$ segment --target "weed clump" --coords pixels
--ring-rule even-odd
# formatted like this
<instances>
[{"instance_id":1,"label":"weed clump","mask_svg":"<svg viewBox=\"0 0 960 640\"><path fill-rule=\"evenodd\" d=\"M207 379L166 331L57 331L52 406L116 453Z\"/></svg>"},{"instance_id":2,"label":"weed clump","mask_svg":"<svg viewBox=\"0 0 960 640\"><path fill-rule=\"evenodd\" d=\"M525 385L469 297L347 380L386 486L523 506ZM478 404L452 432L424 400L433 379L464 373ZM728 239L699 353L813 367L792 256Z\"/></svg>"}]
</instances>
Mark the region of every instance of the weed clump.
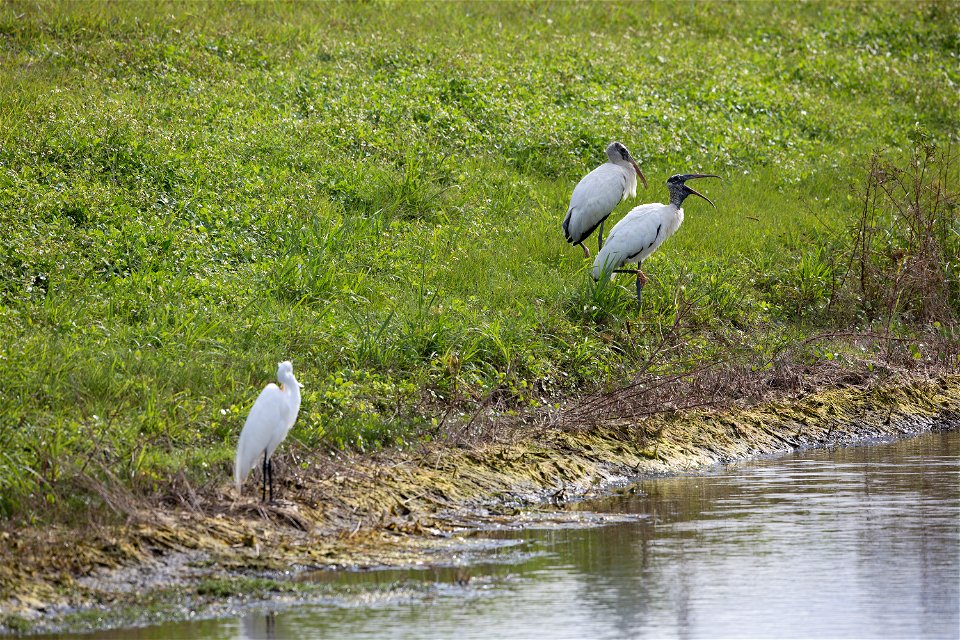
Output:
<instances>
[{"instance_id":1,"label":"weed clump","mask_svg":"<svg viewBox=\"0 0 960 640\"><path fill-rule=\"evenodd\" d=\"M918 322L955 322L960 314L960 195L956 157L947 150L940 149L923 130L917 129L912 138L915 146L909 159L903 166L876 153L872 156L864 185L857 191L862 207L850 230L851 245L843 278L850 286L848 292L868 319L903 317Z\"/></svg>"}]
</instances>

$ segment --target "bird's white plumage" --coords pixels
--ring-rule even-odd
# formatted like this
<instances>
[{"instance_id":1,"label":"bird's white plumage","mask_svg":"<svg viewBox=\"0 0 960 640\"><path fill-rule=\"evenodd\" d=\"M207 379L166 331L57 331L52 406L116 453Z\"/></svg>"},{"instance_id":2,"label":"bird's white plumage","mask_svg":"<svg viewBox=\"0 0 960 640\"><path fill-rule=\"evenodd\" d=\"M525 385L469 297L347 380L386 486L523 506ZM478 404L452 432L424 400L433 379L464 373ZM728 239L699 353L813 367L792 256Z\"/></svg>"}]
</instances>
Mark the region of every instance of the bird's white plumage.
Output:
<instances>
[{"instance_id":1,"label":"bird's white plumage","mask_svg":"<svg viewBox=\"0 0 960 640\"><path fill-rule=\"evenodd\" d=\"M291 362L285 361L278 366L277 376L282 388L271 382L261 392L250 411L240 435L236 454L234 478L238 491L249 472L264 454L269 459L277 447L283 440L296 420L300 405L300 385L293 374Z\"/></svg>"},{"instance_id":2,"label":"bird's white plumage","mask_svg":"<svg viewBox=\"0 0 960 640\"><path fill-rule=\"evenodd\" d=\"M581 242L607 217L619 203L627 198L636 196L637 175L632 166L607 162L587 174L576 186L573 192L567 214L563 224L565 235L568 241L575 244Z\"/></svg>"},{"instance_id":3,"label":"bird's white plumage","mask_svg":"<svg viewBox=\"0 0 960 640\"><path fill-rule=\"evenodd\" d=\"M593 269L593 278L598 281L602 273L608 275L628 262L641 262L654 252L663 242L677 231L683 221L683 209L673 204L654 203L637 206L615 225L602 249L595 258Z\"/></svg>"}]
</instances>

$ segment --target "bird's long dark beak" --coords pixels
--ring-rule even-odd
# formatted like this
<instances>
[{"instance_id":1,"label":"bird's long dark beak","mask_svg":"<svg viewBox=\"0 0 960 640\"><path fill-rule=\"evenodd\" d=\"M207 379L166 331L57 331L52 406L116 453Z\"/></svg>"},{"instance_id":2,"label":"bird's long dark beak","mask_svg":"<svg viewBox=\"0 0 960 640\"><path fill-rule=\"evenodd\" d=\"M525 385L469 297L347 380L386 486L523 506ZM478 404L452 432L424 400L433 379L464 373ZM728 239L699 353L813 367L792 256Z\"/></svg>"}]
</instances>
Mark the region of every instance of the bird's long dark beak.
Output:
<instances>
[{"instance_id":1,"label":"bird's long dark beak","mask_svg":"<svg viewBox=\"0 0 960 640\"><path fill-rule=\"evenodd\" d=\"M689 179L702 178L712 178L723 179L719 176L714 174L684 174L683 177L684 182ZM686 188L693 194L707 201L716 209L716 205L707 197L685 184Z\"/></svg>"},{"instance_id":2,"label":"bird's long dark beak","mask_svg":"<svg viewBox=\"0 0 960 640\"><path fill-rule=\"evenodd\" d=\"M685 185L687 189L690 193L699 197L707 201L716 209L716 205L709 198L695 190L687 185ZM706 177L705 175L700 177Z\"/></svg>"},{"instance_id":3,"label":"bird's long dark beak","mask_svg":"<svg viewBox=\"0 0 960 640\"><path fill-rule=\"evenodd\" d=\"M649 187L646 179L644 175L635 161L631 159L631 163L633 166L638 176L643 184L645 189Z\"/></svg>"},{"instance_id":4,"label":"bird's long dark beak","mask_svg":"<svg viewBox=\"0 0 960 640\"><path fill-rule=\"evenodd\" d=\"M720 176L713 174L698 174L685 174L681 176L684 181L691 179L700 178L708 178L706 177L722 179Z\"/></svg>"}]
</instances>

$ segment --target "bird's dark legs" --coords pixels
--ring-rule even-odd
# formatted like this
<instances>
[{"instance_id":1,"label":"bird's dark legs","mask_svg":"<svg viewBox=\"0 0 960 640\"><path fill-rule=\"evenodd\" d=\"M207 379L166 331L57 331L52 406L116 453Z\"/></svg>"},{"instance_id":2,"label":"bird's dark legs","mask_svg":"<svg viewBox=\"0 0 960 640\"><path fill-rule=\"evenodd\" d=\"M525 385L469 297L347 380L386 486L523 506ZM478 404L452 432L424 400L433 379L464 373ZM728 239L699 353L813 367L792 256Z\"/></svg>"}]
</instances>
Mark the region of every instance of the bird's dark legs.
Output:
<instances>
[{"instance_id":1,"label":"bird's dark legs","mask_svg":"<svg viewBox=\"0 0 960 640\"><path fill-rule=\"evenodd\" d=\"M636 270L618 269L613 271L612 273L628 273L636 275L636 288L638 303L639 306L641 299L642 289L648 281L648 277L641 271L642 261L638 262L638 266Z\"/></svg>"},{"instance_id":2,"label":"bird's dark legs","mask_svg":"<svg viewBox=\"0 0 960 640\"><path fill-rule=\"evenodd\" d=\"M598 253L603 247L603 231L605 220L600 222L598 233Z\"/></svg>"},{"instance_id":3,"label":"bird's dark legs","mask_svg":"<svg viewBox=\"0 0 960 640\"><path fill-rule=\"evenodd\" d=\"M272 459L267 464L269 475L270 498L270 502L273 503L274 501L273 482Z\"/></svg>"},{"instance_id":4,"label":"bird's dark legs","mask_svg":"<svg viewBox=\"0 0 960 640\"><path fill-rule=\"evenodd\" d=\"M267 487L269 483L269 486L270 503L274 502L272 460L269 460L265 451L264 455L263 468L263 479L262 502L266 503L267 493Z\"/></svg>"},{"instance_id":5,"label":"bird's dark legs","mask_svg":"<svg viewBox=\"0 0 960 640\"><path fill-rule=\"evenodd\" d=\"M638 305L642 303L641 302L642 290L646 283L648 279L646 275L641 271L642 261L638 262L636 286Z\"/></svg>"},{"instance_id":6,"label":"bird's dark legs","mask_svg":"<svg viewBox=\"0 0 960 640\"><path fill-rule=\"evenodd\" d=\"M648 281L648 277L641 271L642 266L642 262L638 262L638 267L636 272L638 280L641 282L641 287L645 285Z\"/></svg>"},{"instance_id":7,"label":"bird's dark legs","mask_svg":"<svg viewBox=\"0 0 960 640\"><path fill-rule=\"evenodd\" d=\"M264 452L263 472L262 475L263 485L262 498L261 502L266 502L267 478L268 460L266 452Z\"/></svg>"}]
</instances>

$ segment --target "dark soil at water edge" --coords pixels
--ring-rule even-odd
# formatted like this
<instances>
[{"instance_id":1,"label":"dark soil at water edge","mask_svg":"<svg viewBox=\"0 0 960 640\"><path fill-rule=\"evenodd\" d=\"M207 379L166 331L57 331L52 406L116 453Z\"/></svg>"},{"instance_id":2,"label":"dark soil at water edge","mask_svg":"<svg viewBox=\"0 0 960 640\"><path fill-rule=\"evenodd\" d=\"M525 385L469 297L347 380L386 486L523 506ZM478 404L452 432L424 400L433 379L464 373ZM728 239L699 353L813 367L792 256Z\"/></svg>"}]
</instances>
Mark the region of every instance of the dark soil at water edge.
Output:
<instances>
[{"instance_id":1,"label":"dark soil at water edge","mask_svg":"<svg viewBox=\"0 0 960 640\"><path fill-rule=\"evenodd\" d=\"M954 429L960 424L960 377L952 376L906 384L821 391L803 398L770 402L749 408L652 417L642 421L599 421L585 428L528 427L515 433L512 442L456 446L437 444L406 452L352 458L309 475L289 471L280 502L261 506L251 493L239 499L229 486L192 495L182 503L140 508L129 504L127 522L116 526L32 529L13 534L5 531L0 576L3 592L0 614L7 630L110 623L108 613L155 597L157 615L178 615L168 607L173 592L181 609L185 599L217 606L226 596L257 597L274 590L298 598L298 587L273 579L308 569L341 566L403 566L419 561L440 561L463 546L452 533L468 531L494 521L522 523L529 514L518 509L576 499L644 475L688 471L738 459L875 438L893 438L932 429ZM91 622L83 610L101 612L100 622Z\"/></svg>"}]
</instances>

